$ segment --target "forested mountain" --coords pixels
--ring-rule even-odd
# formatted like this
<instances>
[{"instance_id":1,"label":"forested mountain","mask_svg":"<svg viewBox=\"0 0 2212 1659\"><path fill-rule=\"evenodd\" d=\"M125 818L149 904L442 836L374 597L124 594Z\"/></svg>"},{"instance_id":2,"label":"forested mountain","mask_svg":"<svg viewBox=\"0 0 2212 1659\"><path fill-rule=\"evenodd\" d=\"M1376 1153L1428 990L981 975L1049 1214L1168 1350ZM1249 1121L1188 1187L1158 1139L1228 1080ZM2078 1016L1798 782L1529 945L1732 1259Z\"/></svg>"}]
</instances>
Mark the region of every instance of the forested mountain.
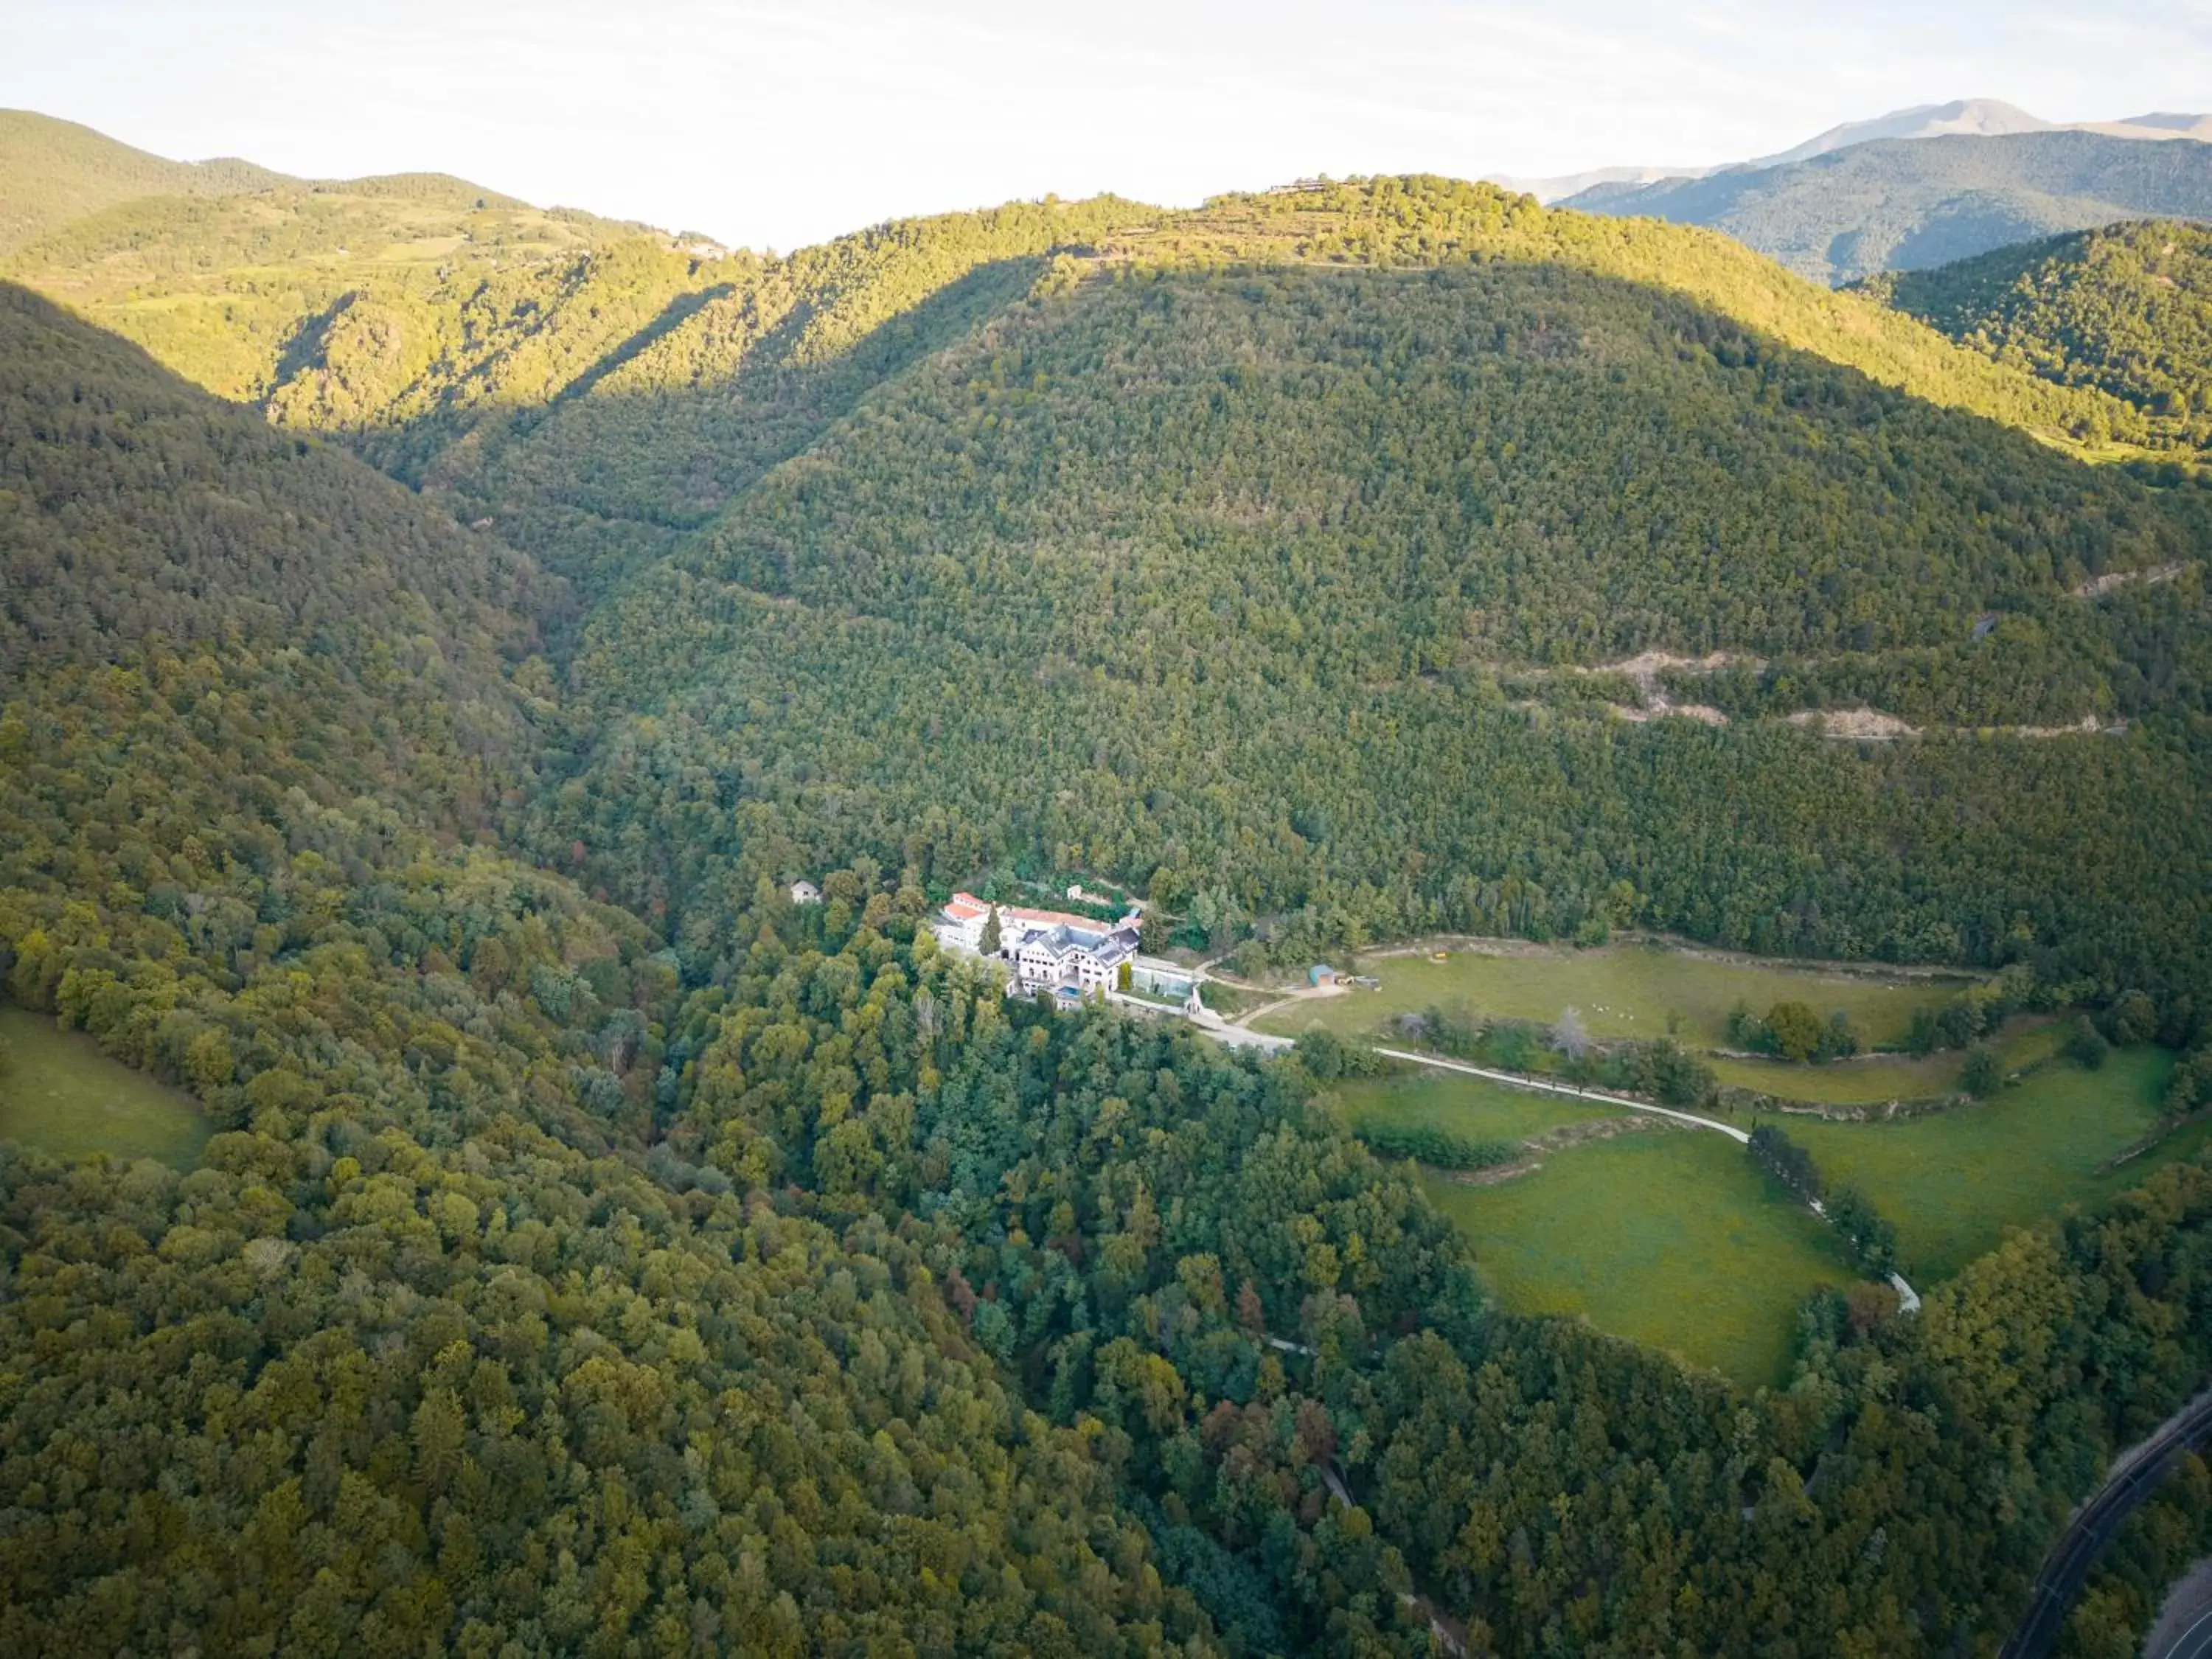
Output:
<instances>
[{"instance_id":1,"label":"forested mountain","mask_svg":"<svg viewBox=\"0 0 2212 1659\"><path fill-rule=\"evenodd\" d=\"M558 588L356 462L180 385L130 348L12 290L1 310L0 543L9 586L0 670L0 984L201 1097L222 1130L187 1178L149 1164L62 1167L0 1147L1 1388L2 1642L12 1651L99 1653L146 1647L185 1627L225 1650L389 1652L469 1631L544 1650L738 1629L799 1650L893 1631L982 1648L1157 1650L1161 1617L1190 1634L1204 1618L1146 1571L1144 1533L1113 1510L1109 1478L1079 1437L1026 1416L935 1294L912 1244L740 1206L726 1176L642 1154L676 1080L665 1056L682 991L672 960L639 921L453 834L493 841L538 761L530 620ZM892 989L871 933L819 1013ZM89 1452L97 1484L67 1471Z\"/></svg>"},{"instance_id":2,"label":"forested mountain","mask_svg":"<svg viewBox=\"0 0 2212 1659\"><path fill-rule=\"evenodd\" d=\"M1210 267L1200 242L1174 257L1064 270L1021 305L872 397L803 456L770 472L591 618L574 684L598 709L592 787L562 799L538 830L543 847L650 845L655 877L634 902L680 902L764 823L793 826L795 866L860 844L944 879L995 861L1097 868L1176 900L1206 890L1271 924L1283 951L1437 927L1573 937L1638 920L1762 949L1918 959L1991 957L2033 940L2057 979L2189 981L2202 952L2203 849L2168 828L2202 787L2203 585L2195 579L2085 604L2076 588L2191 561L2203 503L2070 463L2021 436L1903 398L1655 289L1510 257L1431 268ZM1619 722L1577 667L1648 651L1744 653L1760 665L1720 681L1749 726ZM1959 726L2138 717L2127 738L1934 741L1860 754L1769 716L1866 700Z\"/></svg>"},{"instance_id":3,"label":"forested mountain","mask_svg":"<svg viewBox=\"0 0 2212 1659\"><path fill-rule=\"evenodd\" d=\"M2102 440L2131 418L2124 405L2090 392L2064 392L1986 361L1886 308L1808 288L1722 237L1552 213L1488 187L1413 181L1224 198L1194 212L1170 213L1115 200L1036 204L890 224L778 259L732 254L568 214L545 215L454 184L366 180L216 203L134 202L72 223L0 269L143 343L170 367L224 396L259 402L278 422L341 434L373 460L446 500L465 521L492 518L509 538L592 591L702 523L765 467L796 453L872 386L955 340L1029 290L1057 257L1079 262L1325 264L1425 268L1480 258L1565 264L1684 293L1735 322L1918 395L2063 439Z\"/></svg>"},{"instance_id":4,"label":"forested mountain","mask_svg":"<svg viewBox=\"0 0 2212 1659\"><path fill-rule=\"evenodd\" d=\"M1222 199L1191 213L1052 202L885 227L782 259L701 258L642 236L392 278L350 253L325 275L354 286L304 321L264 402L276 422L334 429L472 523L489 524L609 602L591 618L575 671L592 786L532 800L529 836L540 857L582 858L641 907L717 890L734 846L773 833L799 866L866 854L957 882L994 864L1074 864L1266 917L1281 950L1437 925L1575 935L1633 921L1807 953L1984 960L2030 940L2062 982L2181 984L2202 935L2198 854L2143 862L2124 849L2169 832L2197 785L2202 589L2194 580L2089 605L2073 592L2191 564L2203 504L2075 465L1944 404L2057 439L2106 440L2139 417L2101 390L2051 386L1861 297L1824 293L1713 234L1547 211L1487 186L1390 179ZM1759 730L1620 726L1603 685L1560 672L1651 650L1743 659L1707 692ZM1841 750L1780 717L1862 702L1936 726L2144 721L2126 740ZM98 215L25 256L50 288L97 288ZM201 265L197 234L176 221L131 257L177 273ZM2048 762L2064 780L2045 817L1994 810ZM1884 820L1899 788L1929 812L1899 849ZM1017 749L1062 778L1036 799ZM1936 803L1960 788L1990 808L1961 820ZM1385 735L1345 751L1350 721ZM1567 714L1531 721L1529 693ZM135 327L133 302L95 310Z\"/></svg>"},{"instance_id":5,"label":"forested mountain","mask_svg":"<svg viewBox=\"0 0 2212 1659\"><path fill-rule=\"evenodd\" d=\"M1229 199L1179 216L1105 199L892 225L775 261L545 215L434 180L112 208L60 228L15 269L261 404L222 404L35 295L0 304L0 985L203 1102L219 1130L193 1171L0 1150L0 1638L9 1652L860 1652L1428 1654L1439 1627L1471 1653L1924 1655L1993 1649L2061 1519L2110 1455L2196 1388L2211 1358L2212 1174L2182 1164L2109 1212L2020 1235L1899 1321L1830 1291L1808 1305L1790 1386L1753 1395L1576 1324L1504 1316L1409 1171L1370 1157L1306 1063L1232 1054L1176 1027L1010 1000L924 927L933 890L1002 871L1079 867L1145 885L1258 954L1439 925L1589 938L1634 921L1784 951L2027 963L2054 999L2142 993L2161 1034L2197 1036L2207 954L2205 495L2072 459L2125 405L1990 360L1864 298L1820 292L1713 234L1553 214L1494 190L1414 178ZM1830 744L1788 719L1844 696L1889 701L1930 729L1887 747ZM1677 672L1733 721L1668 718L1611 659L1644 649L1725 653ZM1954 730L2087 714L2125 732L2031 738Z\"/></svg>"},{"instance_id":6,"label":"forested mountain","mask_svg":"<svg viewBox=\"0 0 2212 1659\"><path fill-rule=\"evenodd\" d=\"M2094 386L2130 404L2142 417L2137 441L2200 450L2212 446L2212 230L2173 221L2141 221L2019 246L1936 269L1869 279L1865 290L1968 346L2058 384Z\"/></svg>"},{"instance_id":7,"label":"forested mountain","mask_svg":"<svg viewBox=\"0 0 2212 1659\"><path fill-rule=\"evenodd\" d=\"M1562 204L1591 213L1654 217L1718 228L1817 282L1841 283L1887 270L1915 270L1956 261L2004 246L2142 216L2212 218L2212 144L2186 138L2150 143L2079 131L1886 141L1856 145L1773 167L1730 170L1702 179L1593 187Z\"/></svg>"}]
</instances>

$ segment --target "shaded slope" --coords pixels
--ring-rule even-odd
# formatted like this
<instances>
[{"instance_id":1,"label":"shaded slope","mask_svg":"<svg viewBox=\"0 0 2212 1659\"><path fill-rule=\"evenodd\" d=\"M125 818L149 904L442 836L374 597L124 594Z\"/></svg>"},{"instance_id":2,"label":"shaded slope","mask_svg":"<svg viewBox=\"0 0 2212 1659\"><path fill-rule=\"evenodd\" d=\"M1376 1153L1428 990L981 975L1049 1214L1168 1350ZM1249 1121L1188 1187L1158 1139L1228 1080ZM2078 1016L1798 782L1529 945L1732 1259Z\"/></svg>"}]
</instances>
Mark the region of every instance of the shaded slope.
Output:
<instances>
[{"instance_id":1,"label":"shaded slope","mask_svg":"<svg viewBox=\"0 0 2212 1659\"><path fill-rule=\"evenodd\" d=\"M0 660L16 690L52 698L103 663L143 666L155 659L226 662L265 714L300 738L313 731L319 763L300 769L326 789L389 785L441 818L529 767L536 738L505 672L533 649L538 615L561 605L560 589L507 550L465 532L343 452L276 434L246 411L222 405L152 364L137 349L92 329L23 290L0 287L0 362L6 365L0 434Z\"/></svg>"},{"instance_id":2,"label":"shaded slope","mask_svg":"<svg viewBox=\"0 0 2212 1659\"><path fill-rule=\"evenodd\" d=\"M2082 132L2046 132L1989 137L1941 137L1856 145L1791 164L1642 186L1601 186L1570 199L1571 208L1613 216L1645 216L1720 229L1809 277L1839 283L1884 270L1932 267L2012 243L2148 215L2212 217L2212 145L2185 138L2152 143Z\"/></svg>"}]
</instances>

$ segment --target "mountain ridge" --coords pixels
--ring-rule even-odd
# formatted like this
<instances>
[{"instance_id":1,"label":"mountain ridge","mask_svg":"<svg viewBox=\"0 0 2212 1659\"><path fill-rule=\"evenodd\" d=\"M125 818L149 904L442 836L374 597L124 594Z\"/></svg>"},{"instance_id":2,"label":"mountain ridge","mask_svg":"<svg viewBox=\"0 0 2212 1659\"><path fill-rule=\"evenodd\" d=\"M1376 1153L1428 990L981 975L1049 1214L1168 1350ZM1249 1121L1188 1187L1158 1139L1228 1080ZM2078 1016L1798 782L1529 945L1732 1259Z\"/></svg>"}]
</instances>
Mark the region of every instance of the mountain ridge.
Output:
<instances>
[{"instance_id":1,"label":"mountain ridge","mask_svg":"<svg viewBox=\"0 0 2212 1659\"><path fill-rule=\"evenodd\" d=\"M1997 99L1972 98L1900 108L1880 117L1840 123L1784 150L1741 161L1687 167L1644 165L1619 165L1547 177L1482 176L1505 187L1524 191L1548 204L1563 201L1598 185L1640 185L1705 179L1721 173L1775 167L1865 142L1950 136L2004 136L2021 132L2071 131L2154 142L2185 137L2212 141L2212 114L2155 112L2111 121L2051 122Z\"/></svg>"}]
</instances>

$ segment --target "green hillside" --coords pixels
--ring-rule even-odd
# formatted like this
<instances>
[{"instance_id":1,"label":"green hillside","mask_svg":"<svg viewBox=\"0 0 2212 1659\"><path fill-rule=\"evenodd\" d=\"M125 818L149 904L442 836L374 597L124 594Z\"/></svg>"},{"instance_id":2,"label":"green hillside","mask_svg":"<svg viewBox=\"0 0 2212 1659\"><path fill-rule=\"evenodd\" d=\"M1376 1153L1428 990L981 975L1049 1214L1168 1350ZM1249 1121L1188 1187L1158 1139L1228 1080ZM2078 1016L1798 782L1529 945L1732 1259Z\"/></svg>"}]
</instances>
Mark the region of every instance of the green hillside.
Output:
<instances>
[{"instance_id":1,"label":"green hillside","mask_svg":"<svg viewBox=\"0 0 2212 1659\"><path fill-rule=\"evenodd\" d=\"M466 1626L574 1650L624 1629L693 1628L687 1571L735 1628L809 1647L888 1632L1021 1648L1137 1651L1131 1632L1164 1617L1206 1651L1204 1614L1145 1573L1146 1534L1114 1505L1110 1474L1073 1432L1023 1417L992 1362L933 1292L915 1242L740 1209L726 1176L647 1148L680 988L658 940L638 921L491 849L501 801L532 782L531 617L558 589L341 453L272 433L30 295L0 289L0 545L8 577L0 687L0 988L91 1034L111 1055L197 1094L218 1131L189 1175L149 1163L70 1164L0 1144L0 1502L21 1520L0 1544L0 1644L55 1655L143 1647L183 1621L220 1646L384 1650ZM624 1574L511 1578L584 1533L657 1564L650 1607ZM915 1574L927 1561L994 1592L929 1595ZM64 1473L88 1449L102 1460L95 1487ZM163 1471L202 1463L189 1492Z\"/></svg>"},{"instance_id":2,"label":"green hillside","mask_svg":"<svg viewBox=\"0 0 2212 1659\"><path fill-rule=\"evenodd\" d=\"M84 126L25 111L0 110L0 255L4 255L61 225L118 203L154 197L214 198L266 189L284 181L283 176L241 161L225 160L196 163L177 162L129 147Z\"/></svg>"},{"instance_id":3,"label":"green hillside","mask_svg":"<svg viewBox=\"0 0 2212 1659\"><path fill-rule=\"evenodd\" d=\"M2065 441L2101 441L2129 417L2125 407L2089 389L2061 389L1959 348L1897 313L1797 281L1721 236L1551 212L1491 187L1419 178L1224 198L1188 213L1121 202L1042 203L887 225L776 260L673 246L663 236L471 194L467 186L386 195L374 180L216 203L136 202L76 222L0 268L144 344L169 366L222 395L260 403L278 422L344 434L377 464L440 493L465 520L491 518L516 543L592 590L704 521L768 466L797 453L869 390L1015 303L1041 280L1059 285L1097 266L1246 264L1436 269L1487 260L1560 265L1676 292L1761 335L1858 369L1887 385Z\"/></svg>"},{"instance_id":4,"label":"green hillside","mask_svg":"<svg viewBox=\"0 0 2212 1659\"><path fill-rule=\"evenodd\" d=\"M532 330L543 296L577 293L577 262L609 240L629 239L681 272L690 262L636 233L578 213L544 211L443 177L416 175L319 185L283 179L253 193L216 198L141 197L73 220L0 263L0 275L27 283L143 344L167 365L220 395L240 400L312 403L325 425L339 430L422 411L422 401L388 411L437 357L453 356L465 374ZM349 356L328 337L355 339L366 329L374 344ZM592 340L599 350L620 337L612 319ZM403 334L393 319L422 325Z\"/></svg>"},{"instance_id":5,"label":"green hillside","mask_svg":"<svg viewBox=\"0 0 2212 1659\"><path fill-rule=\"evenodd\" d=\"M1100 270L1237 266L1448 270L1484 261L1561 266L1675 291L1755 331L1859 369L1883 383L2064 441L2106 436L2127 411L2094 392L2063 392L1958 348L1893 313L1801 283L1721 237L1552 214L1492 187L1419 178L1219 199L1190 213L1167 213L1113 201L1022 206L896 225L799 253L689 307L672 304L667 331L557 401L548 415L456 448L423 476L455 490L465 515L496 517L549 562L582 580L611 557L626 562L665 551L672 532L697 526L771 463L796 453L871 386L966 335L1042 283L1054 291Z\"/></svg>"},{"instance_id":6,"label":"green hillside","mask_svg":"<svg viewBox=\"0 0 2212 1659\"><path fill-rule=\"evenodd\" d=\"M2212 218L2212 145L2185 139L2151 143L2085 132L2056 131L1991 137L1956 136L1860 144L1777 167L1731 169L1699 179L1668 179L1647 185L1600 185L1564 204L1589 213L1652 217L1717 228L1814 281L1841 283L1889 270L1917 270L1959 261L2003 246L2146 216Z\"/></svg>"},{"instance_id":7,"label":"green hillside","mask_svg":"<svg viewBox=\"0 0 2212 1659\"><path fill-rule=\"evenodd\" d=\"M1281 951L1438 926L1576 937L1635 921L1762 949L1948 961L2033 946L2061 984L2180 984L2202 952L2201 852L2142 861L2127 848L2172 842L2201 777L2202 589L2186 583L2089 606L2075 590L2191 564L2204 505L2065 460L2051 446L2106 437L2133 412L2100 389L2054 386L1862 297L1826 292L1714 234L1553 211L1485 185L1389 179L1221 199L1180 214L1102 198L892 224L777 260L717 256L438 186L113 209L52 236L12 266L289 426L328 430L600 598L575 633L588 783L523 813L541 857L575 855L640 906L720 895L738 848L766 833L799 862L915 861L947 883L991 867L1086 867L1264 918ZM1789 715L1861 703L1945 729L2136 720L2133 734L1852 752L1788 724ZM1736 732L1617 720L1629 692L1569 672L1650 651L1751 659L1673 690L1751 723ZM2022 813L2008 793L2050 769L2063 781Z\"/></svg>"},{"instance_id":8,"label":"green hillside","mask_svg":"<svg viewBox=\"0 0 2212 1659\"><path fill-rule=\"evenodd\" d=\"M1279 956L1431 929L1589 937L1633 921L1765 951L1960 961L2033 947L2058 981L2185 983L2202 957L2205 849L2184 822L2206 778L2197 698L2205 656L2201 584L2145 588L2116 610L2075 598L2084 582L2191 560L2203 503L2069 461L2015 433L1900 396L1668 293L1553 264L1504 258L1424 270L1112 262L1065 276L878 392L593 613L572 673L597 735L590 789L548 805L541 846L652 847L655 873L634 900L675 903L714 887L732 849L771 826L796 838L796 864L866 850L957 883L981 867L1097 869L1178 906L1202 892L1267 925ZM1940 704L1953 726L2064 723L2124 707L2144 722L2130 734L1989 741L1959 734L1862 753L1788 722L1846 682L1863 697ZM1717 677L1738 725L1619 719L1620 682L1573 672L1650 650L1757 657Z\"/></svg>"},{"instance_id":9,"label":"green hillside","mask_svg":"<svg viewBox=\"0 0 2212 1659\"><path fill-rule=\"evenodd\" d=\"M1875 279L1866 285L1869 295L1921 319L1965 345L2057 384L2096 388L2132 406L2140 418L2128 435L2135 441L2198 450L2212 446L2212 232L2199 225L2168 221L2140 221L2010 247L1957 264Z\"/></svg>"}]
</instances>

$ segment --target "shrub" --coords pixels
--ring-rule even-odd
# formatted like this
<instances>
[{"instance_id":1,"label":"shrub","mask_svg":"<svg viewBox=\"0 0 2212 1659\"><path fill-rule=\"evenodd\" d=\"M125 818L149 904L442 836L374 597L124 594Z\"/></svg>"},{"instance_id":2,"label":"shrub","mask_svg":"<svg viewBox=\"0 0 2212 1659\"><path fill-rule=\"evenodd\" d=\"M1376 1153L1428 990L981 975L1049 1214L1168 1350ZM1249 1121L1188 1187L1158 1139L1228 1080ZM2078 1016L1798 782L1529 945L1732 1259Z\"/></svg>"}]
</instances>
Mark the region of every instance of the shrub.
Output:
<instances>
[{"instance_id":1,"label":"shrub","mask_svg":"<svg viewBox=\"0 0 2212 1659\"><path fill-rule=\"evenodd\" d=\"M2002 1088L2005 1079L2003 1067L1994 1052L1987 1048L1977 1048L1967 1054L1960 1075L1960 1086L1975 1098L1986 1098Z\"/></svg>"},{"instance_id":2,"label":"shrub","mask_svg":"<svg viewBox=\"0 0 2212 1659\"><path fill-rule=\"evenodd\" d=\"M1786 1059L1800 1062L1809 1060L1822 1048L1825 1028L1816 1014L1803 1002L1786 1000L1777 1002L1769 1011L1764 1024L1775 1051Z\"/></svg>"},{"instance_id":3,"label":"shrub","mask_svg":"<svg viewBox=\"0 0 2212 1659\"><path fill-rule=\"evenodd\" d=\"M2109 1054L2111 1046L2090 1019L2085 1016L2076 1019L2065 1045L2064 1051L2068 1058L2085 1069L2094 1070L2100 1068Z\"/></svg>"},{"instance_id":4,"label":"shrub","mask_svg":"<svg viewBox=\"0 0 2212 1659\"><path fill-rule=\"evenodd\" d=\"M1474 1139L1430 1124L1369 1123L1359 1126L1355 1133L1377 1157L1413 1159L1442 1169L1473 1170L1498 1166L1513 1162L1522 1153L1518 1142L1499 1139Z\"/></svg>"}]
</instances>

